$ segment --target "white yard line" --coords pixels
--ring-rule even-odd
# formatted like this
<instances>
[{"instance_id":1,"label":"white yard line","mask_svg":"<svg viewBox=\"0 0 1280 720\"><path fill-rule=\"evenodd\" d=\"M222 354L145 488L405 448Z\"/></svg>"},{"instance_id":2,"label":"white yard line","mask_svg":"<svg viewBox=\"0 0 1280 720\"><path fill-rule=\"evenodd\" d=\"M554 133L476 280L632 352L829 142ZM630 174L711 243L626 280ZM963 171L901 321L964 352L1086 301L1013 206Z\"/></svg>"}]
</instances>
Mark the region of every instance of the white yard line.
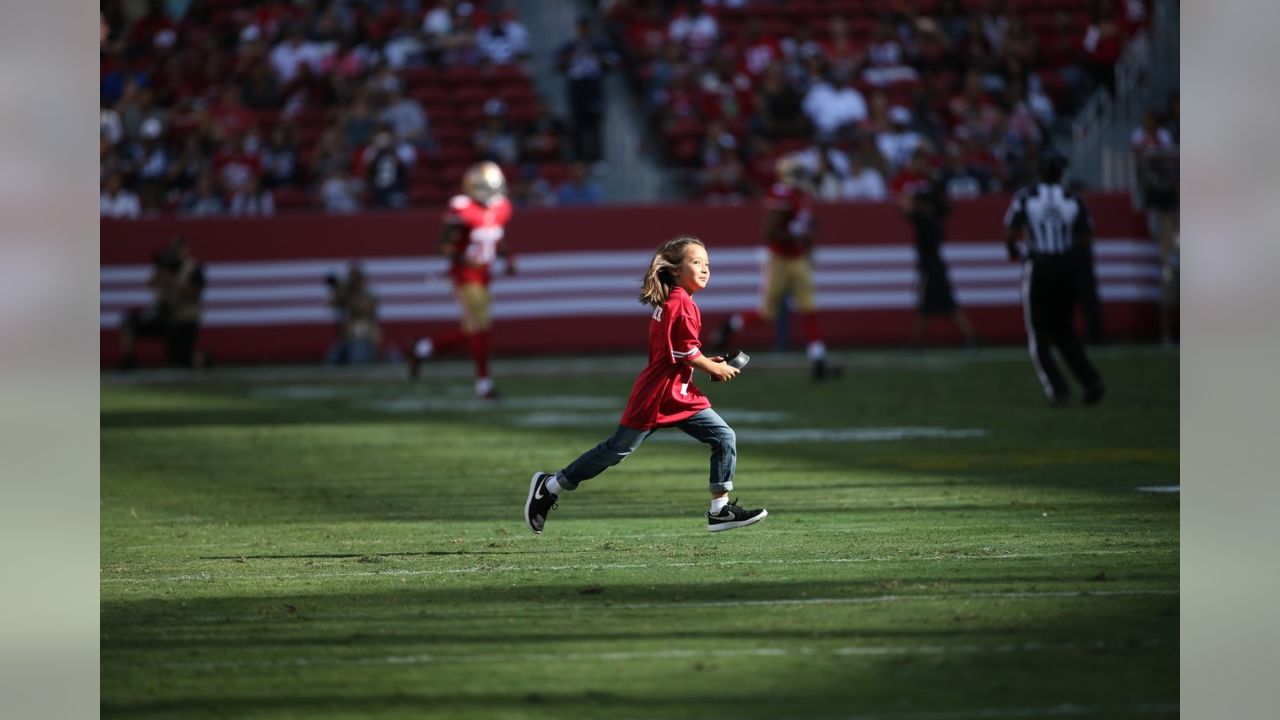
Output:
<instances>
[{"instance_id":1,"label":"white yard line","mask_svg":"<svg viewBox=\"0 0 1280 720\"><path fill-rule=\"evenodd\" d=\"M586 570L591 571L625 569L712 567L726 567L740 565L780 565L927 562L1030 559L1079 555L1116 555L1140 553L1144 550L1096 550L1087 551L1048 553L1018 553L983 555L949 555L894 557L884 556L792 559L752 559L642 563L593 563L550 565L502 565L439 569L393 569L374 571L263 574L239 574L216 577L207 572L164 577L120 578L102 578L102 583L142 584L193 581L251 581L380 576L399 577L489 573L549 572Z\"/></svg>"},{"instance_id":2,"label":"white yard line","mask_svg":"<svg viewBox=\"0 0 1280 720\"><path fill-rule=\"evenodd\" d=\"M1117 716L1150 715L1179 715L1180 703L1135 703L1123 705L1086 705L1070 703L1051 706L1003 708L981 708L958 710L928 711L910 711L840 716L834 720L1000 720L1016 718Z\"/></svg>"},{"instance_id":3,"label":"white yard line","mask_svg":"<svg viewBox=\"0 0 1280 720\"><path fill-rule=\"evenodd\" d=\"M953 594L889 595L870 597L840 598L810 598L755 600L737 600L624 604L610 605L610 609L712 608L734 607L765 607L795 605L823 605L876 604L897 602L930 600L981 599L1007 599L1016 600L1114 597L1179 595L1179 590L1088 591L988 592Z\"/></svg>"},{"instance_id":4,"label":"white yard line","mask_svg":"<svg viewBox=\"0 0 1280 720\"><path fill-rule=\"evenodd\" d=\"M399 364L380 364L366 367L330 367L318 365L219 367L198 371L167 369L146 369L127 372L103 371L99 377L105 385L138 385L176 383L227 382L283 382L404 380L404 366ZM1025 347L987 348L978 350L942 349L922 351L853 350L833 353L832 357L848 369L885 369L922 368L965 372L965 366L976 363L1026 363ZM501 358L493 362L494 376L555 376L610 373L635 373L644 367L643 352L625 355L583 358ZM1104 357L1147 357L1177 353L1156 346L1129 345L1091 348L1089 354ZM803 353L762 353L752 353L752 367L780 369L806 367ZM451 379L471 376L472 369L470 361L432 360L430 376Z\"/></svg>"},{"instance_id":5,"label":"white yard line","mask_svg":"<svg viewBox=\"0 0 1280 720\"><path fill-rule=\"evenodd\" d=\"M560 652L393 655L356 658L320 658L303 656L256 660L179 661L163 663L164 668L172 670L193 670L210 672L225 670L341 666L359 667L530 662L551 663L574 662L624 662L641 660L735 658L744 657L868 657L912 655L989 654L1030 653L1052 651L1094 650L1109 647L1103 640L1090 643L1033 643L978 645L866 645L820 648L805 646L794 648L775 647L730 649L669 649L648 651ZM1159 642L1147 641L1141 647L1155 647Z\"/></svg>"}]
</instances>

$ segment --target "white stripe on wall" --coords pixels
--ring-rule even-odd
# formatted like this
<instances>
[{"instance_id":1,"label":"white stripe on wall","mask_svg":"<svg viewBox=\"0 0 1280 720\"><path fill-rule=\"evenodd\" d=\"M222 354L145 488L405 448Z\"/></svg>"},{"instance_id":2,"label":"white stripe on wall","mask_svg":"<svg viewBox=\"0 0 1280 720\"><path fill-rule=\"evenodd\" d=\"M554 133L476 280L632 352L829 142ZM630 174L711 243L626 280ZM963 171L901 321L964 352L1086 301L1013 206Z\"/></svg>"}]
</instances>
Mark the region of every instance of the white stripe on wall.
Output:
<instances>
[{"instance_id":1,"label":"white stripe on wall","mask_svg":"<svg viewBox=\"0 0 1280 720\"><path fill-rule=\"evenodd\" d=\"M581 253L542 253L520 257L521 275L495 279L493 316L498 319L577 316L632 316L650 312L633 298L631 291L650 256L646 251L604 251ZM209 263L204 321L208 326L255 326L285 324L329 324L334 322L323 277L330 273L344 274L350 258L257 262ZM815 262L820 310L912 309L917 301L915 255L911 246L820 247ZM373 290L382 300L380 316L387 321L454 320L457 313L443 258L409 256L362 260ZM1002 242L946 245L947 258L962 263L949 268L959 302L973 306L1019 306L1019 267L1006 261ZM1095 243L1100 297L1107 302L1157 302L1160 296L1159 252L1151 240L1109 239ZM731 312L758 304L763 247L715 250L714 292L700 297L699 303L706 312ZM148 305L152 294L145 288L149 265L101 267L100 326L115 329L126 309ZM567 271L592 270L590 276Z\"/></svg>"}]
</instances>

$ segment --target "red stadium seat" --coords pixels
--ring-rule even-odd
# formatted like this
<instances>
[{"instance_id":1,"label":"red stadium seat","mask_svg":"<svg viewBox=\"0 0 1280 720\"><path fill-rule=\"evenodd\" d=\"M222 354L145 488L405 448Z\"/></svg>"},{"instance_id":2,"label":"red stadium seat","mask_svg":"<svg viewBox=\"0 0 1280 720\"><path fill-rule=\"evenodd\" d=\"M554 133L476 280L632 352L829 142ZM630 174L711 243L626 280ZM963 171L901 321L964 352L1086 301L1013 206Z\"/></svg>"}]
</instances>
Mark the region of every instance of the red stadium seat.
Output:
<instances>
[{"instance_id":1,"label":"red stadium seat","mask_svg":"<svg viewBox=\"0 0 1280 720\"><path fill-rule=\"evenodd\" d=\"M273 189L272 193L275 205L279 210L303 210L311 207L311 202L306 192L302 189L290 186L286 186Z\"/></svg>"}]
</instances>

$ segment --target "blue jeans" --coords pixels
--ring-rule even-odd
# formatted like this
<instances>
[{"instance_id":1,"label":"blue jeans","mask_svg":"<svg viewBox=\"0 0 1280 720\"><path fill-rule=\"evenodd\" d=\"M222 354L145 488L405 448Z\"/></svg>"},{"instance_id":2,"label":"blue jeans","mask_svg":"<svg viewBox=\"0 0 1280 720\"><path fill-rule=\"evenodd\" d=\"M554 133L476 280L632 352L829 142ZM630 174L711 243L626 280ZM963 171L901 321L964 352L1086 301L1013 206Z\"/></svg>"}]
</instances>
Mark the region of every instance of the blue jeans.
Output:
<instances>
[{"instance_id":1,"label":"blue jeans","mask_svg":"<svg viewBox=\"0 0 1280 720\"><path fill-rule=\"evenodd\" d=\"M711 446L710 477L710 491L714 494L732 491L737 455L735 433L714 410L708 408L675 425L688 435ZM582 482L597 476L605 470L619 463L637 449L646 438L657 430L638 430L620 425L610 438L583 454L559 472L557 481L565 490L573 490Z\"/></svg>"}]
</instances>

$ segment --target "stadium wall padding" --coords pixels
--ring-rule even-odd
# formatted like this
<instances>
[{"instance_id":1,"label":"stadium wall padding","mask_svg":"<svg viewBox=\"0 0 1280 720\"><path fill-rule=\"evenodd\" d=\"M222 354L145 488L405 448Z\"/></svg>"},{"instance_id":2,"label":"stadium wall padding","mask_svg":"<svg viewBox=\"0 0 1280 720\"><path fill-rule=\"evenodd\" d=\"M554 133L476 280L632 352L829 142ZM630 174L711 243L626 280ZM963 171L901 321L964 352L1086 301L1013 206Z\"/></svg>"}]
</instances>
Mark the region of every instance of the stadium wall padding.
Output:
<instances>
[{"instance_id":1,"label":"stadium wall padding","mask_svg":"<svg viewBox=\"0 0 1280 720\"><path fill-rule=\"evenodd\" d=\"M336 334L323 277L332 271L341 274L352 260L362 263L379 297L385 344L405 347L415 337L455 328L457 314L436 248L442 222L440 212L411 211L340 216L288 215L271 218L163 219L101 222L101 361L109 364L119 359L117 328L124 313L151 301L145 286L151 256L174 234L183 234L207 267L208 283L200 345L218 363L307 362L320 360ZM707 242L713 271L709 288L698 296L704 319L704 341L729 312L755 306L760 292L764 210L757 204L730 206L674 205L518 210L506 234L517 255L518 274L511 278L495 271L493 348L498 355L589 353L644 353L647 310L634 298L652 250L665 238L689 232ZM823 329L831 347L903 345L909 337L915 301L913 235L910 225L892 202L817 205L818 243L815 266ZM995 196L954 203L944 251L958 298L987 343L1020 343L1026 341L1020 296L1021 267L1004 259L1002 219L1010 198ZM1110 339L1148 339L1155 336L1160 277L1158 250L1126 194L1093 194L1086 197L1095 222L1097 272ZM755 328L739 337L743 347L769 347L775 338L772 328ZM939 344L957 344L960 335L941 317L932 323L930 339ZM158 343L142 343L139 355L144 362L160 359ZM791 322L792 336L798 338L799 322Z\"/></svg>"}]
</instances>

